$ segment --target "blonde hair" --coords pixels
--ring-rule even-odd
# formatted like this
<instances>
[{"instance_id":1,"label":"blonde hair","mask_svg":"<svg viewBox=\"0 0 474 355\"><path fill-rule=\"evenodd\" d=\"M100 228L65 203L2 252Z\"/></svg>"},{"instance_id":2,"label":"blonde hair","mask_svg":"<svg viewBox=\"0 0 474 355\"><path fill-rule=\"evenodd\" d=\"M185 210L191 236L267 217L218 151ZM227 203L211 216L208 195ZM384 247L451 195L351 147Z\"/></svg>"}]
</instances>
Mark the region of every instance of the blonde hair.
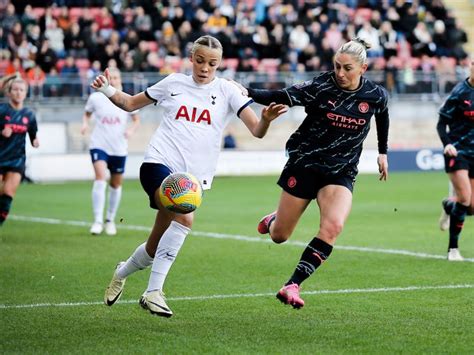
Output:
<instances>
[{"instance_id":1,"label":"blonde hair","mask_svg":"<svg viewBox=\"0 0 474 355\"><path fill-rule=\"evenodd\" d=\"M350 55L354 57L356 61L362 65L367 62L367 49L371 48L371 44L364 40L359 37L355 37L350 41L344 44L337 50L336 55L345 53Z\"/></svg>"},{"instance_id":2,"label":"blonde hair","mask_svg":"<svg viewBox=\"0 0 474 355\"><path fill-rule=\"evenodd\" d=\"M205 35L200 37L193 43L191 50L191 55L192 55L201 47L207 47L209 48L218 50L222 57L223 49L222 45L218 39L209 35Z\"/></svg>"},{"instance_id":3,"label":"blonde hair","mask_svg":"<svg viewBox=\"0 0 474 355\"><path fill-rule=\"evenodd\" d=\"M18 72L16 73L11 75L5 78L6 79L2 82L3 88L6 93L10 93L13 85L15 83L21 83L25 85L27 91L28 89L28 84L21 76Z\"/></svg>"}]
</instances>

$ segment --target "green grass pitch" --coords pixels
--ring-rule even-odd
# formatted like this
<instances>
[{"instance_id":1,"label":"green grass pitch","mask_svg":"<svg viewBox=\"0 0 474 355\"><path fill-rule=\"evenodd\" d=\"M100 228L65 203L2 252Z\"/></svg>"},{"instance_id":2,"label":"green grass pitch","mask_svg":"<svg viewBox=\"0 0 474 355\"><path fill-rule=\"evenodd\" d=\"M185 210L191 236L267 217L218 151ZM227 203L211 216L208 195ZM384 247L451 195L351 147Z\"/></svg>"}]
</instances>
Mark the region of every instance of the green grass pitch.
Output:
<instances>
[{"instance_id":1,"label":"green grass pitch","mask_svg":"<svg viewBox=\"0 0 474 355\"><path fill-rule=\"evenodd\" d=\"M91 182L21 185L15 198L10 218L0 230L0 353L108 354L119 353L185 354L190 353L240 354L255 353L281 354L350 353L360 354L407 353L433 353L472 354L474 347L474 224L472 217L467 217L460 245L465 262L446 262L447 233L438 230L440 202L447 192L447 179L444 173L393 173L387 182L379 182L376 175L360 175L356 184L352 213L331 257L303 286L304 309L295 310L276 301L275 293L291 274L305 245L317 232L319 217L315 203L307 210L289 243L278 245L266 242L267 237L257 235L256 225L261 216L275 209L280 193L275 177L217 177L212 190L206 192L201 208L197 211L195 224L170 273L165 286L168 303L176 315L169 319L154 317L139 307L138 300L147 285L149 269L129 276L121 301L112 307L102 305L103 293L118 261L125 260L146 237L154 219L154 212L148 208L146 197L138 181L125 181L121 207L117 216L118 236L90 236L88 230L92 215L90 201Z\"/></svg>"}]
</instances>

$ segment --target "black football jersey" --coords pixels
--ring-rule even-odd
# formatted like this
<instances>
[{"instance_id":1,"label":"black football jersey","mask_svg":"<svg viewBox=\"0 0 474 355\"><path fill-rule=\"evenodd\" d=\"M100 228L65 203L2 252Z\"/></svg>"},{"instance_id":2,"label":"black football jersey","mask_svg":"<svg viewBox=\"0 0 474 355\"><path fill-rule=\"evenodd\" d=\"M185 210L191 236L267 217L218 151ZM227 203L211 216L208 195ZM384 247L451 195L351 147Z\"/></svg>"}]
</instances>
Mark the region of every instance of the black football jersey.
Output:
<instances>
[{"instance_id":1,"label":"black football jersey","mask_svg":"<svg viewBox=\"0 0 474 355\"><path fill-rule=\"evenodd\" d=\"M307 116L297 130L292 134L287 142L286 147L289 158L287 165L309 168L328 175L347 175L355 177L358 171L357 167L362 150L364 141L369 131L371 118L375 114L377 126L379 153L386 154L389 122L387 105L388 95L384 88L363 77L359 88L353 91L347 91L340 88L335 81L334 71L329 71L321 74L313 79L281 90L287 95L286 101L280 93L283 102L275 101L279 103L285 103L291 106L304 106ZM260 102L257 94L253 95L257 90L250 90L251 95L256 102Z\"/></svg>"},{"instance_id":2,"label":"black football jersey","mask_svg":"<svg viewBox=\"0 0 474 355\"><path fill-rule=\"evenodd\" d=\"M451 93L442 106L439 111L438 132L444 146L448 144L453 144L456 148L459 154L463 154L467 157L474 157L474 87L470 86L467 79L462 82L458 83L453 89Z\"/></svg>"},{"instance_id":3,"label":"black football jersey","mask_svg":"<svg viewBox=\"0 0 474 355\"><path fill-rule=\"evenodd\" d=\"M14 109L10 104L6 103L4 104L0 104L0 132L7 126L11 128L12 132L11 136L7 138L0 134L0 166L17 167L23 166L25 162L25 139L27 132L32 142L36 136L37 130L37 124L35 115L31 109L25 107L19 110Z\"/></svg>"}]
</instances>

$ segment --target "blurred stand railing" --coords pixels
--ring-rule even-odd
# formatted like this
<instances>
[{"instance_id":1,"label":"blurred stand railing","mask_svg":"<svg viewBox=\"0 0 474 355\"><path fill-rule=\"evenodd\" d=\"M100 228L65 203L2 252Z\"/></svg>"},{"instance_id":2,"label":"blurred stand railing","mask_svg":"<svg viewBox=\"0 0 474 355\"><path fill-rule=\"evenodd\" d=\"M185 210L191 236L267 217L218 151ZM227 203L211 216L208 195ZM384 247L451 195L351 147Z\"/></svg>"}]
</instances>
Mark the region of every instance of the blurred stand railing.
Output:
<instances>
[{"instance_id":1,"label":"blurred stand railing","mask_svg":"<svg viewBox=\"0 0 474 355\"><path fill-rule=\"evenodd\" d=\"M389 92L393 99L404 98L414 99L419 97L425 100L438 101L450 92L456 83L466 78L468 73L461 72L446 74L440 74L436 72L427 72L407 70L389 71L381 71L371 70L366 73L367 77L384 86ZM94 90L89 87L92 79L79 75L70 77L52 76L47 76L45 82L37 84L30 82L29 99L41 104L50 105L56 105L76 103L86 100L89 94ZM224 71L219 73L219 76L233 79L247 87L277 89L289 86L295 83L312 79L318 72L306 72L302 73L290 72L265 73ZM122 73L123 90L131 94L141 92L166 76L155 72Z\"/></svg>"}]
</instances>

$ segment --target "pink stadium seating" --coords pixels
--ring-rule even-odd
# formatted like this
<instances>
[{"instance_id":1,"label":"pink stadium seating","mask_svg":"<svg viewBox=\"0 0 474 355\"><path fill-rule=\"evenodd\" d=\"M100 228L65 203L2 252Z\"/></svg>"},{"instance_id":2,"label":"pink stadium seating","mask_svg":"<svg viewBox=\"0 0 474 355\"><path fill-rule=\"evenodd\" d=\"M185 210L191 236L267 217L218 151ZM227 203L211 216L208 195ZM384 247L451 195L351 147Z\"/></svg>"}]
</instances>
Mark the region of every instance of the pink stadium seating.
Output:
<instances>
[{"instance_id":1,"label":"pink stadium seating","mask_svg":"<svg viewBox=\"0 0 474 355\"><path fill-rule=\"evenodd\" d=\"M281 64L281 60L280 59L270 58L265 58L260 61L260 63L259 68L261 72L270 73L274 73L278 72L279 65Z\"/></svg>"},{"instance_id":2,"label":"pink stadium seating","mask_svg":"<svg viewBox=\"0 0 474 355\"><path fill-rule=\"evenodd\" d=\"M228 58L223 60L223 66L233 70L236 71L239 63L239 60L236 58Z\"/></svg>"}]
</instances>

